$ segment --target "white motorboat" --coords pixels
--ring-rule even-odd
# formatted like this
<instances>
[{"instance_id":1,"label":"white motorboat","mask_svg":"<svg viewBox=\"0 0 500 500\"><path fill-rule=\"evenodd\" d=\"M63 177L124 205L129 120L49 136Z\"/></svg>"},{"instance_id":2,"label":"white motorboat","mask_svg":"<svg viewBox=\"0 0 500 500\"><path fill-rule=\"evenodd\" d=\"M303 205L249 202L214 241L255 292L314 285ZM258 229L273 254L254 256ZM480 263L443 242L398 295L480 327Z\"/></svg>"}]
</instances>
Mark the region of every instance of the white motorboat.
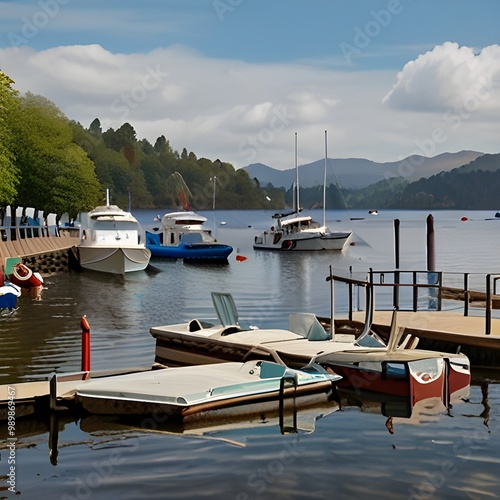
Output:
<instances>
[{"instance_id":1,"label":"white motorboat","mask_svg":"<svg viewBox=\"0 0 500 500\"><path fill-rule=\"evenodd\" d=\"M62 395L62 399L74 400L90 413L97 414L124 415L133 415L148 414L160 411L167 416L185 418L201 414L205 417L210 416L258 414L263 411L294 405L326 402L335 389L335 383L342 377L328 373L318 365L313 365L303 370L294 370L283 365L266 361L255 360L247 362L227 363L204 366L191 366L176 368L166 368L94 379L90 378L77 384L67 393Z\"/></svg>"},{"instance_id":2,"label":"white motorboat","mask_svg":"<svg viewBox=\"0 0 500 500\"><path fill-rule=\"evenodd\" d=\"M123 210L117 206L108 204L98 207L86 214L86 220L81 220L80 241L78 248L79 262L82 268L95 271L117 274L123 274L135 271L142 271L148 266L151 256L150 250L146 248L144 235L140 224L132 214Z\"/></svg>"},{"instance_id":3,"label":"white motorboat","mask_svg":"<svg viewBox=\"0 0 500 500\"><path fill-rule=\"evenodd\" d=\"M297 154L297 134L295 134L295 166L296 174L294 204L293 212L282 214L278 213L272 216L276 220L276 224L271 226L270 230L266 230L254 239L253 249L288 251L311 251L332 250L341 251L347 246L352 234L350 230L331 231L326 225L326 178L327 166L326 131L325 134L325 161L323 191L323 225L313 220L311 216L303 216L299 215L301 211L299 200L299 184Z\"/></svg>"}]
</instances>

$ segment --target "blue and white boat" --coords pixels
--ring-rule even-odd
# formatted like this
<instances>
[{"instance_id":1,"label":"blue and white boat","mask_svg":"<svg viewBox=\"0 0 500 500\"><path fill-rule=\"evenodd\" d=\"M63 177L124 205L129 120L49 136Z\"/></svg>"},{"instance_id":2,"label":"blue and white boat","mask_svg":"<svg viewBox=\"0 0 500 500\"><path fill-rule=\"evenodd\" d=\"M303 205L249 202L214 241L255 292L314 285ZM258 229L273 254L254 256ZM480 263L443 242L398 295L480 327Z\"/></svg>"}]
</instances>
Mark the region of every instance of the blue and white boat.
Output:
<instances>
[{"instance_id":1,"label":"blue and white boat","mask_svg":"<svg viewBox=\"0 0 500 500\"><path fill-rule=\"evenodd\" d=\"M218 243L209 230L202 226L208 219L191 211L170 212L161 217L161 227L157 234L146 230L146 246L151 252L152 258L179 258L191 260L226 260L234 249L228 244Z\"/></svg>"},{"instance_id":2,"label":"blue and white boat","mask_svg":"<svg viewBox=\"0 0 500 500\"><path fill-rule=\"evenodd\" d=\"M16 309L17 304L17 300L21 295L21 288L14 284L7 281L4 282L0 274L0 315L7 314L11 312Z\"/></svg>"}]
</instances>

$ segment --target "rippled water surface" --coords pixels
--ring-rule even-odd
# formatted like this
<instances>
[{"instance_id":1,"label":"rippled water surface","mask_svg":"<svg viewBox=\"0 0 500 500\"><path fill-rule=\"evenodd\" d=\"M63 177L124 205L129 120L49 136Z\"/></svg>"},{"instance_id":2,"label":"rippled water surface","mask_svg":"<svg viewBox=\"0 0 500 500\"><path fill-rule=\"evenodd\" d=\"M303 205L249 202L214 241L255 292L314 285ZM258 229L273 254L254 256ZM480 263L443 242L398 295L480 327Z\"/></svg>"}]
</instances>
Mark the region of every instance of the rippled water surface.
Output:
<instances>
[{"instance_id":1,"label":"rippled water surface","mask_svg":"<svg viewBox=\"0 0 500 500\"><path fill-rule=\"evenodd\" d=\"M237 499L300 498L489 498L500 496L500 393L495 374L475 374L469 400L454 405L446 414L429 408L416 409L411 418L400 418L398 412L375 403L344 401L341 408L335 403L298 414L297 432L287 432L273 415L247 422L198 423L196 428L178 428L162 422L128 422L92 417L76 421L61 416L53 425L58 427L58 457L49 459L49 421L17 419L16 489L26 498L96 499L101 498L232 498ZM348 220L345 213L329 212L326 218L332 228L353 228L353 244L344 253L271 253L252 250L253 237L272 224L270 211L216 211L215 236L235 247L227 265L199 265L173 261L152 260L152 269L123 278L100 273L74 272L47 277L41 302L23 296L14 315L0 318L0 384L32 380L54 373L80 370L80 317L86 315L91 327L92 369L149 366L154 360L154 344L149 327L214 316L210 291L232 292L241 318L261 327L287 327L289 312L309 312L330 315L329 265L338 272L390 269L394 267L393 218L400 219L401 269L426 269L426 212L386 212L372 218L364 212L348 214L365 220ZM500 221L490 220L491 212L434 212L437 269L451 272L494 273L500 271L499 237ZM0 467L0 496L14 497L4 488L8 452L2 444ZM335 310L340 316L347 308L346 289L335 287ZM134 213L146 227L153 227L154 212L138 211ZM236 252L248 258L243 262L235 261ZM214 213L206 213L210 224L214 225Z\"/></svg>"}]
</instances>

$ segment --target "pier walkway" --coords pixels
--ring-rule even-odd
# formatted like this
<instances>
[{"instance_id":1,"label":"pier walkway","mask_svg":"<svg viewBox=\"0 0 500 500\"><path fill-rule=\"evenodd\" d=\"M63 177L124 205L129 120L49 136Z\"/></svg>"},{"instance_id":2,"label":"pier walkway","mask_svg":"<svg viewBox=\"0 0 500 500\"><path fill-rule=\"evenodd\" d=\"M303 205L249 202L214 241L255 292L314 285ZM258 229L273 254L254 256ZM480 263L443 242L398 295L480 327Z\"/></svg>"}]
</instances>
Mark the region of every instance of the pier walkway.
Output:
<instances>
[{"instance_id":1,"label":"pier walkway","mask_svg":"<svg viewBox=\"0 0 500 500\"><path fill-rule=\"evenodd\" d=\"M497 291L500 274L451 273L430 271L409 271L403 270L375 271L370 269L368 273L338 275L330 274L327 280L334 282L340 282L348 286L348 305L347 318L335 317L335 323L358 331L369 329L385 338L390 330L394 310L397 310L396 326L404 329L407 345L414 346L418 344L418 348L454 352L460 350L469 357L473 366L492 367L500 368L500 317L493 317L493 309L498 303L500 296ZM359 293L360 289L366 290L364 302ZM480 290L472 290L471 283ZM445 300L447 308L443 307ZM461 302L461 307L456 307Z\"/></svg>"},{"instance_id":2,"label":"pier walkway","mask_svg":"<svg viewBox=\"0 0 500 500\"><path fill-rule=\"evenodd\" d=\"M78 233L74 234L66 233L59 236L49 235L51 236L43 236L13 240L3 241L0 240L0 262L4 263L6 258L13 257L19 257L23 258L36 256L41 254L67 250L78 245L79 242Z\"/></svg>"}]
</instances>

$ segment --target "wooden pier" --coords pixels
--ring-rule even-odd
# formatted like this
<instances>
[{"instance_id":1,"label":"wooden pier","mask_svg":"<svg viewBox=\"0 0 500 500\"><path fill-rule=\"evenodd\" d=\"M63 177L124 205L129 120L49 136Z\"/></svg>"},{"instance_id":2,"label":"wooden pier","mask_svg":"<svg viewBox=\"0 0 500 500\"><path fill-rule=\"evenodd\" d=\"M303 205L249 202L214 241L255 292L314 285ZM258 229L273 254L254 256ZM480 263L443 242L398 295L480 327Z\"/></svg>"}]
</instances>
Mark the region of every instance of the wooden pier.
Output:
<instances>
[{"instance_id":1,"label":"wooden pier","mask_svg":"<svg viewBox=\"0 0 500 500\"><path fill-rule=\"evenodd\" d=\"M2 238L0 238L0 271L4 267L8 258L19 258L26 264L42 274L51 274L55 272L67 270L74 256L76 247L79 243L79 234L78 230L70 229L65 229L57 230L56 234L51 234L49 230L43 230L39 229L35 235L17 230L14 238L6 238L6 232L2 231Z\"/></svg>"},{"instance_id":2,"label":"wooden pier","mask_svg":"<svg viewBox=\"0 0 500 500\"><path fill-rule=\"evenodd\" d=\"M5 259L11 257L19 257L24 258L39 255L45 253L67 250L78 245L79 241L78 235L70 234L62 234L59 236L45 236L6 241L0 241L0 261L5 263Z\"/></svg>"},{"instance_id":3,"label":"wooden pier","mask_svg":"<svg viewBox=\"0 0 500 500\"><path fill-rule=\"evenodd\" d=\"M499 277L495 274L474 276L476 282L483 282L485 290L474 291L469 288L470 274L464 272L462 276L449 276L444 272L391 270L392 271L371 271L363 277L356 277L351 273L347 275L330 275L327 280L346 284L348 288L348 305L347 318L335 317L335 326L337 331L351 331L356 335L367 328L385 338L389 332L394 308L398 310L397 319L398 327L404 328L407 345L425 349L453 352L460 351L467 355L473 367L500 368L500 318L492 317L492 310L498 306L499 297L496 293L496 282ZM443 310L444 300L461 301L463 305L462 310ZM459 280L464 283L463 288L443 286L446 279ZM359 289L365 291L364 306L360 305ZM376 291L382 292L385 287L384 299L375 298ZM357 311L353 305L358 297Z\"/></svg>"},{"instance_id":4,"label":"wooden pier","mask_svg":"<svg viewBox=\"0 0 500 500\"><path fill-rule=\"evenodd\" d=\"M6 267L7 259L18 259L41 274L50 274L62 270L67 270L69 263L75 255L74 251L80 242L80 231L78 227L73 227L69 223L69 217L65 213L59 222L55 213L51 213L45 216L40 212L30 207L12 207L8 206L0 210L0 271ZM64 218L65 224L60 223Z\"/></svg>"}]
</instances>

